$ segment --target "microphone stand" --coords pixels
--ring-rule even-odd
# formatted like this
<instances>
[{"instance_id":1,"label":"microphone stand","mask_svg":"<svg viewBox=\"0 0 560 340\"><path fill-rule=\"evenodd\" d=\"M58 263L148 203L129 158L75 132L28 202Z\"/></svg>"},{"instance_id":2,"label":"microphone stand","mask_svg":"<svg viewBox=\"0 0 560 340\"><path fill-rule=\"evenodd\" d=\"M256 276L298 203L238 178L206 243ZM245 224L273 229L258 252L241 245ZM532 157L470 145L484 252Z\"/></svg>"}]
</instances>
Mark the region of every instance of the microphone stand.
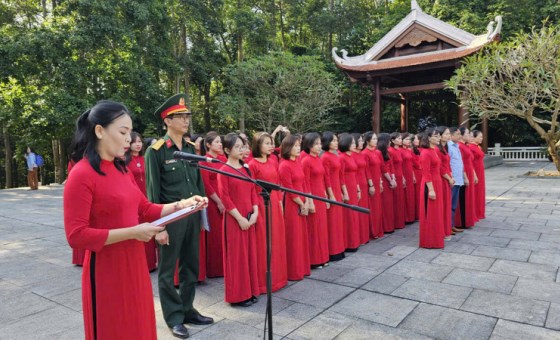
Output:
<instances>
[{"instance_id":1,"label":"microphone stand","mask_svg":"<svg viewBox=\"0 0 560 340\"><path fill-rule=\"evenodd\" d=\"M267 295L267 299L266 318L268 322L268 339L273 340L272 304L272 287L271 266L272 244L272 230L270 222L270 193L274 190L296 194L316 200L354 210L363 213L369 214L369 209L340 202L331 200L326 198L287 188L281 186L277 184L261 180L256 180L250 177L246 176L237 175L193 162L189 162L201 169L252 183L262 188L260 195L263 197L265 210L266 232L266 245L267 267L266 277ZM221 160L220 163L225 164Z\"/></svg>"}]
</instances>

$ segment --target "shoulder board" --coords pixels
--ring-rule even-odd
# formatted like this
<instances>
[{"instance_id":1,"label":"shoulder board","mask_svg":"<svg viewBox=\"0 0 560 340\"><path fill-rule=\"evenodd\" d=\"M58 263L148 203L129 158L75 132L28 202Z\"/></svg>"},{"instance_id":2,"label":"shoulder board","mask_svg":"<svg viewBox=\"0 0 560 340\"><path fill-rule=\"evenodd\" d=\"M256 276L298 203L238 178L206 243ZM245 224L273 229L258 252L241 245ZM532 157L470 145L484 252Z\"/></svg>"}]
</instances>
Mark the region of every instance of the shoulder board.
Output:
<instances>
[{"instance_id":1,"label":"shoulder board","mask_svg":"<svg viewBox=\"0 0 560 340\"><path fill-rule=\"evenodd\" d=\"M165 143L164 139L159 139L157 142L152 145L152 149L157 150L159 150L164 143Z\"/></svg>"},{"instance_id":2,"label":"shoulder board","mask_svg":"<svg viewBox=\"0 0 560 340\"><path fill-rule=\"evenodd\" d=\"M195 143L191 141L187 141L187 143L191 144L192 146L196 146L196 143Z\"/></svg>"}]
</instances>

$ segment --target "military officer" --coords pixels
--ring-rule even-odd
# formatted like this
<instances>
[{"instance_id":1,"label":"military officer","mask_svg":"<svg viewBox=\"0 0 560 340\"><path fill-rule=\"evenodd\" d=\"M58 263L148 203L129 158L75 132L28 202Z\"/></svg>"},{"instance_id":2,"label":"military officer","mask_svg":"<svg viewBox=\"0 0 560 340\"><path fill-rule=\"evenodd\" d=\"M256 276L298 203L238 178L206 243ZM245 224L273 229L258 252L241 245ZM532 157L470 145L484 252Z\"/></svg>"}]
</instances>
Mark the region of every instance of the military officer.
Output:
<instances>
[{"instance_id":1,"label":"military officer","mask_svg":"<svg viewBox=\"0 0 560 340\"><path fill-rule=\"evenodd\" d=\"M187 323L202 325L213 323L213 319L202 315L193 307L193 303L199 268L199 254L200 212L168 225L164 231L156 235L160 250L158 281L159 293L164 318L174 337L185 338L189 336L187 328L182 324ZM193 147L184 141L183 134L187 132L191 113L185 103L186 95L178 94L168 99L154 113L163 120L167 128L167 134L148 149L145 155L146 177L148 198L155 203L167 203L197 195L205 196L202 179L198 169L187 162L174 159L173 152L178 151L194 153ZM180 281L179 294L174 287L173 277L177 259L179 263L179 277Z\"/></svg>"}]
</instances>

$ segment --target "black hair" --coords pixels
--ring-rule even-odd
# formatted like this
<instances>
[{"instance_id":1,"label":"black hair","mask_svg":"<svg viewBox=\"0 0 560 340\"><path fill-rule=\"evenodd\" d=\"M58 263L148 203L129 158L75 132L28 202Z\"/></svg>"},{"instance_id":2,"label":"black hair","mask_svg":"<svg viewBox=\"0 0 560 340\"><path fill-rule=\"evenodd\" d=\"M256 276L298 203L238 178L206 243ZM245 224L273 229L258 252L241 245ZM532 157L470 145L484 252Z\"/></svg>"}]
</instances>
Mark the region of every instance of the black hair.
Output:
<instances>
[{"instance_id":1,"label":"black hair","mask_svg":"<svg viewBox=\"0 0 560 340\"><path fill-rule=\"evenodd\" d=\"M474 130L472 131L473 137L477 138L476 137L483 132L479 131L481 130Z\"/></svg>"},{"instance_id":2,"label":"black hair","mask_svg":"<svg viewBox=\"0 0 560 340\"><path fill-rule=\"evenodd\" d=\"M95 133L95 127L98 125L106 127L114 121L124 115L131 115L124 104L116 102L104 100L99 102L90 109L81 114L76 123L76 131L71 146L71 160L77 163L85 156L94 170L101 175L106 175L100 170L101 158L96 148L98 143L98 139ZM116 157L113 162L116 168L123 173L127 172L124 160Z\"/></svg>"},{"instance_id":3,"label":"black hair","mask_svg":"<svg viewBox=\"0 0 560 340\"><path fill-rule=\"evenodd\" d=\"M343 133L339 135L339 140L338 147L339 151L344 152L345 152L349 151L351 146L352 142L355 142L354 138L351 134L347 133Z\"/></svg>"},{"instance_id":4,"label":"black hair","mask_svg":"<svg viewBox=\"0 0 560 340\"><path fill-rule=\"evenodd\" d=\"M373 131L369 131L365 133L363 137L364 141L362 150L366 149L369 143L373 137L375 135L376 135Z\"/></svg>"},{"instance_id":5,"label":"black hair","mask_svg":"<svg viewBox=\"0 0 560 340\"><path fill-rule=\"evenodd\" d=\"M335 137L335 135L333 132L329 131L324 131L321 138L322 149L325 151L329 151L329 146Z\"/></svg>"},{"instance_id":6,"label":"black hair","mask_svg":"<svg viewBox=\"0 0 560 340\"><path fill-rule=\"evenodd\" d=\"M397 132L394 132L390 134L390 145L394 147L395 146L394 141L397 138L401 136L401 133Z\"/></svg>"},{"instance_id":7,"label":"black hair","mask_svg":"<svg viewBox=\"0 0 560 340\"><path fill-rule=\"evenodd\" d=\"M419 139L419 143L420 142L423 135L422 133L419 133L415 135L411 134L411 144L412 150L414 154L419 156L420 155L420 151L418 147L415 145L414 144L414 139L417 138Z\"/></svg>"},{"instance_id":8,"label":"black hair","mask_svg":"<svg viewBox=\"0 0 560 340\"><path fill-rule=\"evenodd\" d=\"M378 137L378 143L377 148L382 154L384 161L388 161L390 160L390 156L388 151L389 143L390 145L391 136L387 133L380 133Z\"/></svg>"},{"instance_id":9,"label":"black hair","mask_svg":"<svg viewBox=\"0 0 560 340\"><path fill-rule=\"evenodd\" d=\"M449 129L448 127L444 126L438 126L436 129L440 136L444 134L445 131ZM441 141L437 146L440 151L444 154L447 154L447 145L443 145L442 146Z\"/></svg>"},{"instance_id":10,"label":"black hair","mask_svg":"<svg viewBox=\"0 0 560 340\"><path fill-rule=\"evenodd\" d=\"M229 133L224 136L222 144L225 156L226 155L229 159L229 155L230 154L225 151L227 149L231 150L233 148L236 143L238 139L241 139L239 135L236 133Z\"/></svg>"},{"instance_id":11,"label":"black hair","mask_svg":"<svg viewBox=\"0 0 560 340\"><path fill-rule=\"evenodd\" d=\"M134 131L132 131L130 135L131 136L131 140L130 144L134 143L137 138L140 138L143 144L142 136L138 132ZM132 152L130 148L129 148L125 154L125 164L128 166L132 159ZM139 155L143 155L145 149L143 145L140 151L139 150Z\"/></svg>"},{"instance_id":12,"label":"black hair","mask_svg":"<svg viewBox=\"0 0 560 340\"><path fill-rule=\"evenodd\" d=\"M460 132L462 136L464 136L466 131L469 129L465 127L459 127L458 129Z\"/></svg>"},{"instance_id":13,"label":"black hair","mask_svg":"<svg viewBox=\"0 0 560 340\"><path fill-rule=\"evenodd\" d=\"M458 128L460 127L450 127L449 129L451 134L453 134L460 129Z\"/></svg>"},{"instance_id":14,"label":"black hair","mask_svg":"<svg viewBox=\"0 0 560 340\"><path fill-rule=\"evenodd\" d=\"M429 138L433 136L434 135L439 135L439 134L436 128L430 127L431 128L427 128L423 135L421 140L420 143L420 147L425 148L430 148L430 145Z\"/></svg>"},{"instance_id":15,"label":"black hair","mask_svg":"<svg viewBox=\"0 0 560 340\"><path fill-rule=\"evenodd\" d=\"M201 155L206 155L208 151L206 145L208 144L212 144L214 141L215 140L221 136L216 132L212 131L209 131L204 138L200 143L200 151Z\"/></svg>"},{"instance_id":16,"label":"black hair","mask_svg":"<svg viewBox=\"0 0 560 340\"><path fill-rule=\"evenodd\" d=\"M351 134L354 139L355 145L356 143L356 148L358 148L359 140L361 137L363 141L363 135L360 133L351 133ZM365 146L365 143L364 144Z\"/></svg>"},{"instance_id":17,"label":"black hair","mask_svg":"<svg viewBox=\"0 0 560 340\"><path fill-rule=\"evenodd\" d=\"M321 136L317 133L315 132L305 133L302 139L301 146L302 150L309 154L310 150L313 146L316 140L321 138Z\"/></svg>"}]
</instances>

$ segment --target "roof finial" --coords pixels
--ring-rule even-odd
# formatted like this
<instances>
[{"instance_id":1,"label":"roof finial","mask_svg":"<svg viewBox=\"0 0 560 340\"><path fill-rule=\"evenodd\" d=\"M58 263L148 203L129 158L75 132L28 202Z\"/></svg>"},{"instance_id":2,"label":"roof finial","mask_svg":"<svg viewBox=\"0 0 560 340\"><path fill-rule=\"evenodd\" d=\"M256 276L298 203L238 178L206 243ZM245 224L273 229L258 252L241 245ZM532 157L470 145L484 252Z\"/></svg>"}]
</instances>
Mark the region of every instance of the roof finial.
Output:
<instances>
[{"instance_id":1,"label":"roof finial","mask_svg":"<svg viewBox=\"0 0 560 340\"><path fill-rule=\"evenodd\" d=\"M415 10L419 12L422 12L422 10L418 4L416 0L412 0L411 3L411 10L413 11Z\"/></svg>"}]
</instances>

